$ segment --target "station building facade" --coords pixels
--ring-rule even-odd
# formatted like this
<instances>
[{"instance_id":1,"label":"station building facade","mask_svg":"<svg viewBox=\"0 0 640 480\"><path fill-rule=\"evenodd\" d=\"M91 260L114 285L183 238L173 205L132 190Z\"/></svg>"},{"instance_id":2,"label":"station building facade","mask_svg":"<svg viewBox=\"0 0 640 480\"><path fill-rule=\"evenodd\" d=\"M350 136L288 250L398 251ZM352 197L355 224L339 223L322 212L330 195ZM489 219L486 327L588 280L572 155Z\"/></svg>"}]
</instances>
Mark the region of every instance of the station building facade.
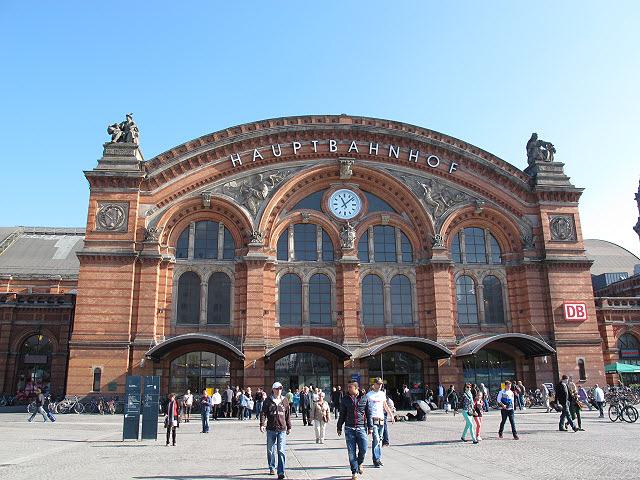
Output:
<instances>
[{"instance_id":1,"label":"station building facade","mask_svg":"<svg viewBox=\"0 0 640 480\"><path fill-rule=\"evenodd\" d=\"M605 383L602 339L598 327L590 273L580 227L578 203L582 190L572 185L561 162L533 160L522 170L472 145L434 131L394 121L341 115L287 117L245 124L200 137L146 161L135 143L107 143L95 169L84 172L91 188L84 245L78 252L77 296L69 350L66 394L84 395L101 390L123 394L126 375L160 375L163 393L235 385L262 387L278 379L289 389L308 383L327 389L355 377L366 383L381 375L392 392L407 384L416 396L440 384L485 383L494 393L505 380L520 379L530 388L568 373L576 382ZM583 305L584 315L577 321L566 320L565 304Z\"/></svg>"}]
</instances>

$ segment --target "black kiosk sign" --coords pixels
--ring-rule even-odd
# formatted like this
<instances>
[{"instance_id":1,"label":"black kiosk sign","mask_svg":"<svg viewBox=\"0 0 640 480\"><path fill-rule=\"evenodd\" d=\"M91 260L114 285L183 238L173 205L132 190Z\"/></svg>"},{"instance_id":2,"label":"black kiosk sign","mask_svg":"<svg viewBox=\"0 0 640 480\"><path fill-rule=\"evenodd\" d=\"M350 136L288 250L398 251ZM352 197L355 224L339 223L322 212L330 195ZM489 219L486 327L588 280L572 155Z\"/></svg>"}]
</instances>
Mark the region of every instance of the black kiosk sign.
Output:
<instances>
[{"instance_id":1,"label":"black kiosk sign","mask_svg":"<svg viewBox=\"0 0 640 480\"><path fill-rule=\"evenodd\" d=\"M159 396L160 376L144 376L144 388L142 408L142 430L141 439L157 440L159 403Z\"/></svg>"},{"instance_id":2,"label":"black kiosk sign","mask_svg":"<svg viewBox=\"0 0 640 480\"><path fill-rule=\"evenodd\" d=\"M138 440L139 434L139 427L141 408L142 384L142 376L127 376L125 396L123 435L123 440L129 439Z\"/></svg>"}]
</instances>

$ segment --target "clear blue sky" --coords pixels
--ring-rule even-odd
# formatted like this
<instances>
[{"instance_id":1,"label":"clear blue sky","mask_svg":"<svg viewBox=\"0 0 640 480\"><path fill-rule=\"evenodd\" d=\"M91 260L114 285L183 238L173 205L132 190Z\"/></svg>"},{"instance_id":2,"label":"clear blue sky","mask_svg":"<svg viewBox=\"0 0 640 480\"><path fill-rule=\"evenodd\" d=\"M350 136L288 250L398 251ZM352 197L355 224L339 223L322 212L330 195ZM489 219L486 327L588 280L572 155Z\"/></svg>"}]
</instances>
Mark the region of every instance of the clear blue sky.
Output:
<instances>
[{"instance_id":1,"label":"clear blue sky","mask_svg":"<svg viewBox=\"0 0 640 480\"><path fill-rule=\"evenodd\" d=\"M640 2L555 2L425 2L161 2L20 2L0 1L0 83L3 114L0 118L2 208L0 226L85 226L89 188L82 172L94 168L107 138L106 127L132 112L141 132L141 148L147 160L192 138L234 125L273 117L306 114L350 114L384 118L415 124L451 135L484 149L523 169L526 165L525 145L532 132L556 145L557 157L576 186L585 188L580 207L584 237L610 240L640 255L640 242L632 227L639 217L634 197L640 177L638 153Z\"/></svg>"}]
</instances>

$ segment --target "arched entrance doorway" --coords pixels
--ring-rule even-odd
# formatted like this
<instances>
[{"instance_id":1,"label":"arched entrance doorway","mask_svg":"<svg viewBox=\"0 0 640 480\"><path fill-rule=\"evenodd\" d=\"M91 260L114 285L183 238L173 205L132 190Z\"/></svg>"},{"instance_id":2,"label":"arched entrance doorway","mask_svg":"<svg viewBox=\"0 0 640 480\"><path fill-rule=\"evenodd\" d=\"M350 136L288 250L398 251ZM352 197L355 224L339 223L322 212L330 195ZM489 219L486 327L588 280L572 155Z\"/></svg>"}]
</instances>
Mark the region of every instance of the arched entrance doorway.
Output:
<instances>
[{"instance_id":1,"label":"arched entrance doorway","mask_svg":"<svg viewBox=\"0 0 640 480\"><path fill-rule=\"evenodd\" d=\"M333 383L332 366L332 362L328 359L318 354L309 352L299 352L286 355L275 361L275 380L281 382L286 393L290 388L292 391L303 386L311 386L319 388L327 393L331 391L331 387Z\"/></svg>"},{"instance_id":2,"label":"arched entrance doorway","mask_svg":"<svg viewBox=\"0 0 640 480\"><path fill-rule=\"evenodd\" d=\"M626 333L621 335L618 341L617 346L619 350L619 363L634 365L640 366L640 342L633 334ZM619 373L620 377L625 385L635 384L640 383L640 374L636 373Z\"/></svg>"},{"instance_id":3,"label":"arched entrance doorway","mask_svg":"<svg viewBox=\"0 0 640 480\"><path fill-rule=\"evenodd\" d=\"M381 377L389 394L398 408L410 408L403 400L403 393L405 386L410 390L411 396L411 400L421 399L425 399L424 378L424 366L422 361L416 356L404 351L389 351L370 357L368 363L369 379L369 386L376 377Z\"/></svg>"},{"instance_id":4,"label":"arched entrance doorway","mask_svg":"<svg viewBox=\"0 0 640 480\"><path fill-rule=\"evenodd\" d=\"M482 349L473 356L463 358L463 378L464 382L479 385L483 383L492 393L497 392L503 388L502 385L507 380L514 382L516 379L516 362L514 358L501 351L490 349Z\"/></svg>"},{"instance_id":5,"label":"arched entrance doorway","mask_svg":"<svg viewBox=\"0 0 640 480\"><path fill-rule=\"evenodd\" d=\"M51 378L51 371L53 347L52 343L46 335L36 334L28 337L20 345L16 383L16 391L18 396L24 396L29 397L33 395L36 388L40 388L43 393L49 393Z\"/></svg>"},{"instance_id":6,"label":"arched entrance doorway","mask_svg":"<svg viewBox=\"0 0 640 480\"><path fill-rule=\"evenodd\" d=\"M188 388L192 393L201 392L205 389L221 388L221 392L226 386L230 384L230 361L220 355L206 351L196 351L180 355L170 362L170 374L169 379L170 391L179 394L185 392Z\"/></svg>"}]
</instances>

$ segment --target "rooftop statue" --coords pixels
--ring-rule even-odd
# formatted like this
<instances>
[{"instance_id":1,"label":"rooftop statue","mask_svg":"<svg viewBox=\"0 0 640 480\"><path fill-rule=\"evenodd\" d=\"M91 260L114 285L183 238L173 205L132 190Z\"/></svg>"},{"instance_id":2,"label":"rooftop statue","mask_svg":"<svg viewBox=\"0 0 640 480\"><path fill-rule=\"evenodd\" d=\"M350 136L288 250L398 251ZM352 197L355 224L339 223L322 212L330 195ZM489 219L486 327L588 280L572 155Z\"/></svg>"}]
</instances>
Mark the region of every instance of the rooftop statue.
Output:
<instances>
[{"instance_id":1,"label":"rooftop statue","mask_svg":"<svg viewBox=\"0 0 640 480\"><path fill-rule=\"evenodd\" d=\"M115 123L108 126L107 130L111 137L111 142L122 143L130 143L139 144L139 131L137 125L132 119L132 113L126 115L126 121L119 123Z\"/></svg>"},{"instance_id":2,"label":"rooftop statue","mask_svg":"<svg viewBox=\"0 0 640 480\"><path fill-rule=\"evenodd\" d=\"M528 160L528 164L531 165L537 162L553 162L556 150L552 143L544 141L538 139L537 133L533 133L526 146Z\"/></svg>"}]
</instances>

